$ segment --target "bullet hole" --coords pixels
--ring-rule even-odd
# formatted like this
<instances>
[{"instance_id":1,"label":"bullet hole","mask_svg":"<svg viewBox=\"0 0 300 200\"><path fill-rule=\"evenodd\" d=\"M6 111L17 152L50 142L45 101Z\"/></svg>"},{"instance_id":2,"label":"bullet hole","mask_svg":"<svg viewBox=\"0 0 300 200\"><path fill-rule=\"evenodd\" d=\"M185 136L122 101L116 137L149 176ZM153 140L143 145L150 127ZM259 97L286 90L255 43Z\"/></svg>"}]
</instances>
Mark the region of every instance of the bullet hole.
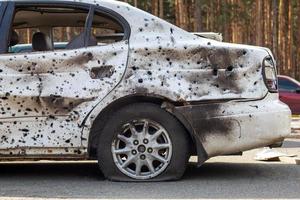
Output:
<instances>
[{"instance_id":1,"label":"bullet hole","mask_svg":"<svg viewBox=\"0 0 300 200\"><path fill-rule=\"evenodd\" d=\"M208 42L207 45L211 45L211 42Z\"/></svg>"},{"instance_id":2,"label":"bullet hole","mask_svg":"<svg viewBox=\"0 0 300 200\"><path fill-rule=\"evenodd\" d=\"M146 24L143 26L148 27L148 23L144 23Z\"/></svg>"},{"instance_id":3,"label":"bullet hole","mask_svg":"<svg viewBox=\"0 0 300 200\"><path fill-rule=\"evenodd\" d=\"M218 74L218 70L219 69L215 68L213 70L213 76L217 76Z\"/></svg>"},{"instance_id":4,"label":"bullet hole","mask_svg":"<svg viewBox=\"0 0 300 200\"><path fill-rule=\"evenodd\" d=\"M233 66L229 66L226 68L228 69L226 70L230 72L233 71Z\"/></svg>"},{"instance_id":5,"label":"bullet hole","mask_svg":"<svg viewBox=\"0 0 300 200\"><path fill-rule=\"evenodd\" d=\"M170 28L170 33L173 34L174 30L173 28Z\"/></svg>"},{"instance_id":6,"label":"bullet hole","mask_svg":"<svg viewBox=\"0 0 300 200\"><path fill-rule=\"evenodd\" d=\"M200 65L201 63L201 61L197 61L197 65Z\"/></svg>"},{"instance_id":7,"label":"bullet hole","mask_svg":"<svg viewBox=\"0 0 300 200\"><path fill-rule=\"evenodd\" d=\"M175 41L174 37L171 37L171 42L174 43L175 43Z\"/></svg>"},{"instance_id":8,"label":"bullet hole","mask_svg":"<svg viewBox=\"0 0 300 200\"><path fill-rule=\"evenodd\" d=\"M136 68L138 67L134 66L132 68L134 71L138 69Z\"/></svg>"},{"instance_id":9,"label":"bullet hole","mask_svg":"<svg viewBox=\"0 0 300 200\"><path fill-rule=\"evenodd\" d=\"M245 50L243 50L243 55L246 55L247 53L247 51Z\"/></svg>"},{"instance_id":10,"label":"bullet hole","mask_svg":"<svg viewBox=\"0 0 300 200\"><path fill-rule=\"evenodd\" d=\"M139 31L142 32L143 32L143 28L139 28Z\"/></svg>"},{"instance_id":11,"label":"bullet hole","mask_svg":"<svg viewBox=\"0 0 300 200\"><path fill-rule=\"evenodd\" d=\"M257 81L256 82L255 80L254 85L257 85Z\"/></svg>"},{"instance_id":12,"label":"bullet hole","mask_svg":"<svg viewBox=\"0 0 300 200\"><path fill-rule=\"evenodd\" d=\"M147 72L148 75L152 75L152 72L150 71Z\"/></svg>"},{"instance_id":13,"label":"bullet hole","mask_svg":"<svg viewBox=\"0 0 300 200\"><path fill-rule=\"evenodd\" d=\"M143 83L143 79L138 79L139 84L140 83Z\"/></svg>"}]
</instances>

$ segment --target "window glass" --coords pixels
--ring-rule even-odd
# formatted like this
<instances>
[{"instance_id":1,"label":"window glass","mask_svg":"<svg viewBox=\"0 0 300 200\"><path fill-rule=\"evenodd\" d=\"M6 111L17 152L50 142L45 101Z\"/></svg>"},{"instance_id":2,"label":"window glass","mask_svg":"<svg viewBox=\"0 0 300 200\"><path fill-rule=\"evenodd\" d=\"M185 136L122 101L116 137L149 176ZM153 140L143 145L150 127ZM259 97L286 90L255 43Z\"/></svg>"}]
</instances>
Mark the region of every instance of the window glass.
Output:
<instances>
[{"instance_id":1,"label":"window glass","mask_svg":"<svg viewBox=\"0 0 300 200\"><path fill-rule=\"evenodd\" d=\"M12 41L9 44L9 53L17 53L41 51L51 51L61 49L72 49L81 48L85 46L90 46L105 45L123 40L124 36L123 26L117 21L111 17L98 12L94 13L90 38L87 42L84 34L88 33L85 29L87 17L89 10L70 8L42 6L29 6L27 7L18 8L14 18L13 27L11 34Z\"/></svg>"},{"instance_id":2,"label":"window glass","mask_svg":"<svg viewBox=\"0 0 300 200\"><path fill-rule=\"evenodd\" d=\"M296 84L293 82L287 79L278 78L280 79L278 81L279 85L279 89L282 90L294 91L295 90L298 88L297 84Z\"/></svg>"},{"instance_id":3,"label":"window glass","mask_svg":"<svg viewBox=\"0 0 300 200\"><path fill-rule=\"evenodd\" d=\"M113 19L108 16L102 15L101 13L95 12L95 14L93 20L92 29L91 34L92 32L92 37L97 40L98 45L102 45L117 42L123 40L124 36L124 31L122 26L120 23Z\"/></svg>"},{"instance_id":4,"label":"window glass","mask_svg":"<svg viewBox=\"0 0 300 200\"><path fill-rule=\"evenodd\" d=\"M52 31L53 37L53 42L55 43L59 42L64 43L66 43L70 41L74 38L78 36L79 35L84 32L84 27L53 27Z\"/></svg>"},{"instance_id":5,"label":"window glass","mask_svg":"<svg viewBox=\"0 0 300 200\"><path fill-rule=\"evenodd\" d=\"M53 7L34 7L31 6L27 7L18 8L14 18L11 35L14 40L10 42L9 53L16 53L30 52L43 51L51 51L59 49L72 48L79 48L83 47L84 31L86 19L88 14L88 10L71 8ZM74 39L76 43L74 46ZM68 44L72 43L72 45Z\"/></svg>"}]
</instances>

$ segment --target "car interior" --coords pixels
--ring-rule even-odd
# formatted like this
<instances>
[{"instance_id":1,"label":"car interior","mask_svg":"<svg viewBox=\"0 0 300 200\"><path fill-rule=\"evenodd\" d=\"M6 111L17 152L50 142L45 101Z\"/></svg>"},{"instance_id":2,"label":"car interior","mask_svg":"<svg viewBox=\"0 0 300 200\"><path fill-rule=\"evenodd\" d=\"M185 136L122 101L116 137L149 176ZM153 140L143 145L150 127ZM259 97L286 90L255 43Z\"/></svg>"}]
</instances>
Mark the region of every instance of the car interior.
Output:
<instances>
[{"instance_id":1,"label":"car interior","mask_svg":"<svg viewBox=\"0 0 300 200\"><path fill-rule=\"evenodd\" d=\"M94 12L91 33L86 45L85 42L85 27L88 15L88 10L73 8L37 6L25 7L17 8L13 22L9 45L9 53L35 52L40 51L51 51L59 49L74 49L89 46L105 45L123 40L124 36L123 26L116 20L99 12Z\"/></svg>"}]
</instances>

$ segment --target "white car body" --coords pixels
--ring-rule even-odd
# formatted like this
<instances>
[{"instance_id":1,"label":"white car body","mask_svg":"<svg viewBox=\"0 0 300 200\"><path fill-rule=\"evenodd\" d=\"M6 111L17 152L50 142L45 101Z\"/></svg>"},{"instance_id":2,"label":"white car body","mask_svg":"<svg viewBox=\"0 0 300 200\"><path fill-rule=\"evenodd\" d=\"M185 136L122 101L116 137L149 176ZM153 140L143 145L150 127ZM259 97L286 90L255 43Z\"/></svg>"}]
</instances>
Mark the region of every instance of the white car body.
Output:
<instances>
[{"instance_id":1,"label":"white car body","mask_svg":"<svg viewBox=\"0 0 300 200\"><path fill-rule=\"evenodd\" d=\"M133 7L128 4L110 0L80 1L67 0L62 2L89 4L114 11L128 24L128 39L112 44L69 50L0 55L0 106L1 110L0 121L0 160L21 160L29 158L40 159L92 159L89 148L93 146L93 122L111 106L138 101L158 101L169 112L181 121L193 137L199 154L203 150L199 164L213 156L230 154L268 145L284 139L290 132L290 109L278 100L278 93L269 91L264 81L262 64L264 59L272 56L268 50L258 47L225 43L199 37L187 32L152 15ZM44 3L37 0L33 2Z\"/></svg>"}]
</instances>

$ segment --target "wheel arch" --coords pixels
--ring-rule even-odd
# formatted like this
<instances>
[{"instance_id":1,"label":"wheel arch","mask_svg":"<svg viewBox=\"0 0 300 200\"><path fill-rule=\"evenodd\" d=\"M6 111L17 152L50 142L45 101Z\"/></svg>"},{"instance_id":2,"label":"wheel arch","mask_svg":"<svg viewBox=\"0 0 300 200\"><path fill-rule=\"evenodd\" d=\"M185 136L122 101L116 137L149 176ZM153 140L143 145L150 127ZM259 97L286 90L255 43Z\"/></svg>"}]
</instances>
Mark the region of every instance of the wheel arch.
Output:
<instances>
[{"instance_id":1,"label":"wheel arch","mask_svg":"<svg viewBox=\"0 0 300 200\"><path fill-rule=\"evenodd\" d=\"M104 127L111 114L115 111L127 105L135 103L152 103L161 106L161 108L165 110L174 116L183 126L188 134L191 144L191 151L197 151L198 156L199 154L198 146L200 145L200 150L204 150L203 149L201 142L197 141L197 137L195 137L193 129L186 119L181 114L177 112L172 112L176 109L170 109L176 106L180 106L184 104L178 102L174 102L164 97L157 95L148 96L144 95L129 95L116 100L111 103L102 110L93 121L89 136L88 143L88 154L90 159L96 158L97 147L98 143L98 138L101 133L101 131Z\"/></svg>"}]
</instances>

